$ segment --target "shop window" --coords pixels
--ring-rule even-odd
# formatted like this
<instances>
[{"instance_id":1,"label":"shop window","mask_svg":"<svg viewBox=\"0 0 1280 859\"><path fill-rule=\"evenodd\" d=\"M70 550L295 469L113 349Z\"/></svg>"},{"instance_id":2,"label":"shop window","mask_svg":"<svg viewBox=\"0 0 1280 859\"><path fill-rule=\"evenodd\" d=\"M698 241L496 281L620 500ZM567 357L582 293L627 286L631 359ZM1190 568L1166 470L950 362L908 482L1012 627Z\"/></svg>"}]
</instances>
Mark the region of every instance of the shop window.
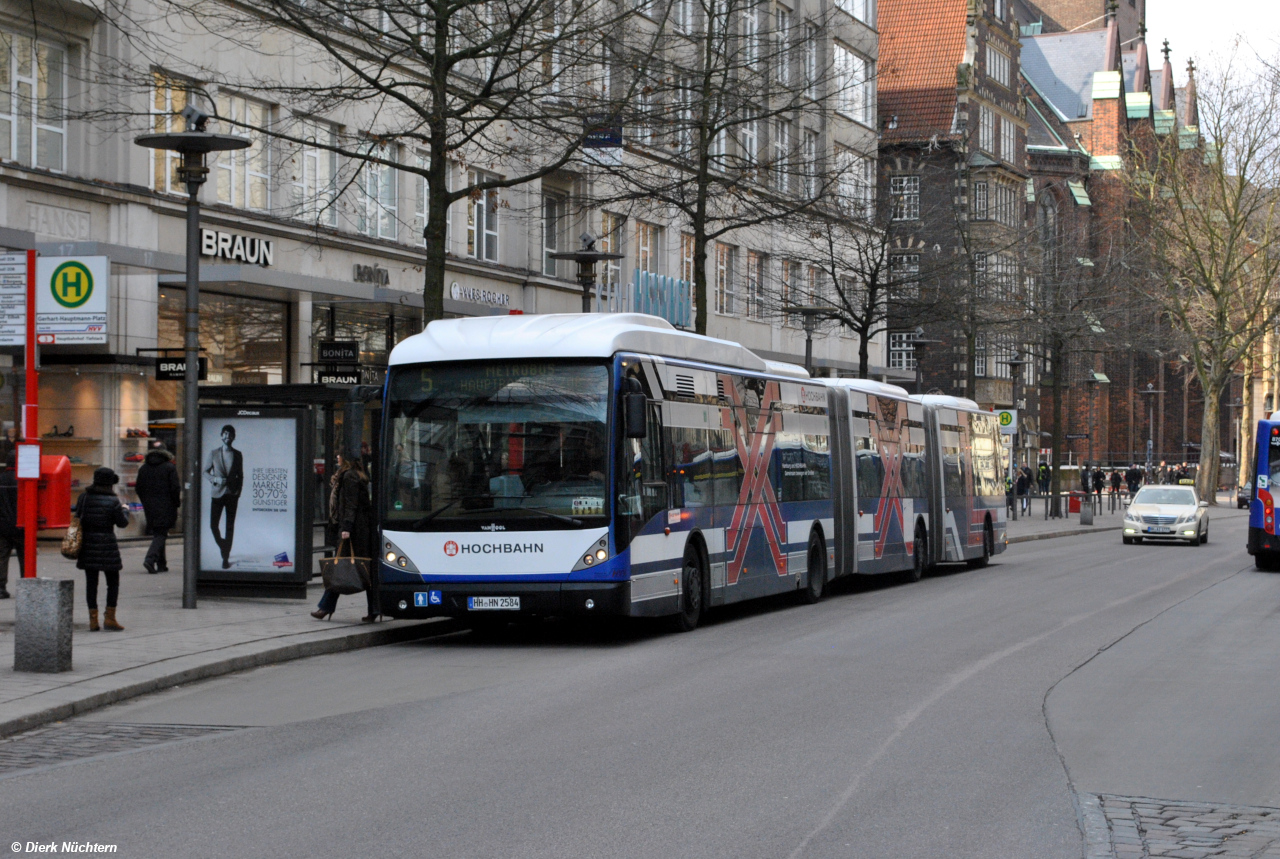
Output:
<instances>
[{"instance_id":1,"label":"shop window","mask_svg":"<svg viewBox=\"0 0 1280 859\"><path fill-rule=\"evenodd\" d=\"M288 305L284 303L201 291L200 297L200 344L209 362L207 383L211 385L242 384L278 384L288 381ZM165 287L160 290L158 313L158 347L166 349L182 349L184 340L185 296L184 290ZM173 386L169 383L154 383L165 389ZM170 398L178 395L175 389Z\"/></svg>"},{"instance_id":2,"label":"shop window","mask_svg":"<svg viewBox=\"0 0 1280 859\"><path fill-rule=\"evenodd\" d=\"M379 368L387 366L390 351L397 343L422 330L420 311L398 307L390 316L385 310L364 310L348 305L335 304L327 305L315 304L312 308L312 361L318 361L318 342L324 340L353 341L358 344L361 367ZM366 383L376 383L381 380L366 372Z\"/></svg>"},{"instance_id":3,"label":"shop window","mask_svg":"<svg viewBox=\"0 0 1280 859\"><path fill-rule=\"evenodd\" d=\"M218 153L215 163L215 173L218 202L233 207L260 210L269 209L270 157L267 134L270 117L270 107L259 102L224 93L217 96L216 103L217 115L226 132L249 137L253 142L247 149Z\"/></svg>"}]
</instances>

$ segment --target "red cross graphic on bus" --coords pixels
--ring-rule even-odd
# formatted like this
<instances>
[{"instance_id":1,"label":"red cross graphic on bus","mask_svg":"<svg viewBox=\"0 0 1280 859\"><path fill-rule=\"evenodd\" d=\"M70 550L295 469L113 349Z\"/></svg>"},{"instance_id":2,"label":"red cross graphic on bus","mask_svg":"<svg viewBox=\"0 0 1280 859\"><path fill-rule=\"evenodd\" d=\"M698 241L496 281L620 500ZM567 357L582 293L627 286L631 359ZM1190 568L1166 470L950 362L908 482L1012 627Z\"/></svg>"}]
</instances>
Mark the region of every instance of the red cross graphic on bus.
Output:
<instances>
[{"instance_id":1,"label":"red cross graphic on bus","mask_svg":"<svg viewBox=\"0 0 1280 859\"><path fill-rule=\"evenodd\" d=\"M734 437L738 456L744 470L744 477L732 518L725 532L725 546L729 559L726 572L726 583L730 585L737 583L745 566L747 549L756 519L760 520L778 575L787 575L787 558L785 550L786 528L770 478L769 467L776 439L774 430L772 406L781 396L778 382L767 382L761 400L756 425L750 428L743 419L740 432L734 414L746 415L731 376L721 376L725 395L732 405L721 410L723 428L735 428Z\"/></svg>"},{"instance_id":2,"label":"red cross graphic on bus","mask_svg":"<svg viewBox=\"0 0 1280 859\"><path fill-rule=\"evenodd\" d=\"M882 436L880 443L883 451L882 460L885 464L886 471L882 485L882 491L874 518L873 526L875 530L874 558L881 558L890 533L890 527L895 519L899 524L902 534L906 533L901 495L902 485L900 445L897 440L885 441ZM913 544L908 542L908 553L913 549Z\"/></svg>"}]
</instances>

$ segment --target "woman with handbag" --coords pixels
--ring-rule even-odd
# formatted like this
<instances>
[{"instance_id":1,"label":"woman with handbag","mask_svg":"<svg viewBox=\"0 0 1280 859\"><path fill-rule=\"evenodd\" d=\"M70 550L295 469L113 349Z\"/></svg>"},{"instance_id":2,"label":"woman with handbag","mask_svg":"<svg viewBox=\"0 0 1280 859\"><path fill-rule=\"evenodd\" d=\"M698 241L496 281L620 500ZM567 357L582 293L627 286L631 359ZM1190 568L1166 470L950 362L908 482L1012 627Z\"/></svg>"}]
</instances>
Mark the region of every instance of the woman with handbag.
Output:
<instances>
[{"instance_id":1,"label":"woman with handbag","mask_svg":"<svg viewBox=\"0 0 1280 859\"><path fill-rule=\"evenodd\" d=\"M113 488L119 481L117 474L107 466L95 469L92 486L79 496L75 508L80 523L81 543L76 566L86 573L86 596L90 618L89 631L99 631L97 594L99 570L103 572L107 585L106 609L102 627L108 630L123 631L123 627L117 622L116 612L122 563L114 528L128 526L128 515Z\"/></svg>"},{"instance_id":2,"label":"woman with handbag","mask_svg":"<svg viewBox=\"0 0 1280 859\"><path fill-rule=\"evenodd\" d=\"M329 501L329 524L330 542L337 547L334 558L325 561L353 558L356 563L363 561L367 573L366 592L368 614L361 619L370 624L380 618L378 579L374 562L375 544L374 519L370 495L370 482L359 459L349 460L339 454L338 461L339 466L331 481L331 491ZM340 595L339 591L327 588L316 610L310 614L317 619L331 617Z\"/></svg>"}]
</instances>

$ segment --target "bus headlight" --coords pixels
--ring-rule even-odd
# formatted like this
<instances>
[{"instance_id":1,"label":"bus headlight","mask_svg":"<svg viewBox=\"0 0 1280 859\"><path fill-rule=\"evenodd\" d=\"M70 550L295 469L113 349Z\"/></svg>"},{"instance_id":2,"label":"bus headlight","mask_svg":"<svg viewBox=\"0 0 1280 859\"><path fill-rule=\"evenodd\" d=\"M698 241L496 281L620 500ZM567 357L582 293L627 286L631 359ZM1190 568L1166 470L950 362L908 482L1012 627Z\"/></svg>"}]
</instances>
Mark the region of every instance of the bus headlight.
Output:
<instances>
[{"instance_id":1,"label":"bus headlight","mask_svg":"<svg viewBox=\"0 0 1280 859\"><path fill-rule=\"evenodd\" d=\"M594 566L609 559L608 540L607 535L598 540L576 563L573 569L575 572L588 567Z\"/></svg>"},{"instance_id":2,"label":"bus headlight","mask_svg":"<svg viewBox=\"0 0 1280 859\"><path fill-rule=\"evenodd\" d=\"M385 538L384 534L384 553L383 557L384 561L387 565L394 566L409 572L418 573L419 571L416 566L396 544Z\"/></svg>"}]
</instances>

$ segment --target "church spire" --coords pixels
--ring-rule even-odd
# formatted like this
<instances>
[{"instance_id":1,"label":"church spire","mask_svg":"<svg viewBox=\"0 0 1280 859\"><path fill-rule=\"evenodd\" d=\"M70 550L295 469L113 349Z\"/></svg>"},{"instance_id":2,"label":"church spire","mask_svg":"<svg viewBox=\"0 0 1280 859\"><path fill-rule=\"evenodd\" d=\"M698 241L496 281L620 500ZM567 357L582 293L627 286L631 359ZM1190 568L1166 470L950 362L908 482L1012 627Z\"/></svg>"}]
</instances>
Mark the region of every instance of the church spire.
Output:
<instances>
[{"instance_id":1,"label":"church spire","mask_svg":"<svg viewBox=\"0 0 1280 859\"><path fill-rule=\"evenodd\" d=\"M1199 125L1196 86L1194 75L1196 68L1193 60L1189 59L1187 66L1188 79L1185 92L1186 104L1184 126L1189 127L1195 127Z\"/></svg>"},{"instance_id":2,"label":"church spire","mask_svg":"<svg viewBox=\"0 0 1280 859\"><path fill-rule=\"evenodd\" d=\"M1165 38L1162 50L1164 58L1160 90L1157 100L1157 110L1171 110L1175 108L1173 73L1170 57L1171 53L1169 41Z\"/></svg>"},{"instance_id":3,"label":"church spire","mask_svg":"<svg viewBox=\"0 0 1280 859\"><path fill-rule=\"evenodd\" d=\"M1146 32L1145 21L1140 21L1138 28L1137 50L1135 61L1135 73L1132 91L1136 93L1148 92L1150 88L1150 74L1148 54L1145 38Z\"/></svg>"},{"instance_id":4,"label":"church spire","mask_svg":"<svg viewBox=\"0 0 1280 859\"><path fill-rule=\"evenodd\" d=\"M1103 71L1120 71L1122 67L1121 60L1121 51L1118 28L1118 3L1114 0L1110 0L1107 6L1107 26L1104 57Z\"/></svg>"}]
</instances>

